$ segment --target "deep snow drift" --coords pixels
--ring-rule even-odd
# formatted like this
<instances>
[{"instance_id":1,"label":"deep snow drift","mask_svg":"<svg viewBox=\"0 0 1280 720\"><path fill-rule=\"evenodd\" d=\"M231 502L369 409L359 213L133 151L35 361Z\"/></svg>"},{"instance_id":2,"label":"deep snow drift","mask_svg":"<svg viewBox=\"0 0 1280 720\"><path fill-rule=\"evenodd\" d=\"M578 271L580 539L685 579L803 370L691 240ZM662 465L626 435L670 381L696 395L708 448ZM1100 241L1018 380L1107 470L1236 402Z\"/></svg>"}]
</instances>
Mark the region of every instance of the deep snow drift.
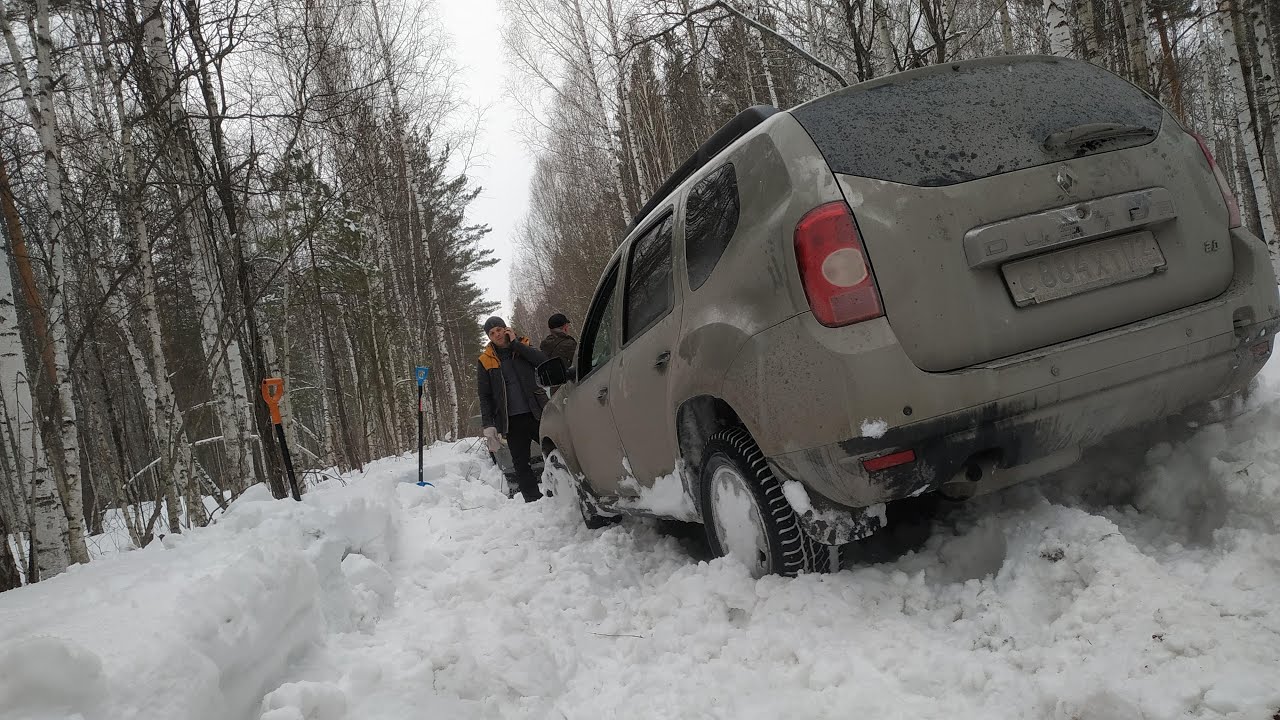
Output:
<instances>
[{"instance_id":1,"label":"deep snow drift","mask_svg":"<svg viewBox=\"0 0 1280 720\"><path fill-rule=\"evenodd\" d=\"M932 538L917 552L877 565L856 560L839 574L753 581L734 560L699 561L700 551L638 519L590 532L563 496L529 505L504 497L500 474L466 442L432 448L426 468L436 487L415 487L416 463L408 457L374 463L363 476L327 484L298 504L254 495L240 499L215 526L139 551L119 553L41 584L0 595L0 717L354 719L407 718L721 718L836 717L974 718L1271 718L1280 708L1280 388L1272 369L1252 411L1228 427L1208 426L1186 443L1153 448L1142 462L1095 463L1060 478L972 502L939 518Z\"/></svg>"}]
</instances>

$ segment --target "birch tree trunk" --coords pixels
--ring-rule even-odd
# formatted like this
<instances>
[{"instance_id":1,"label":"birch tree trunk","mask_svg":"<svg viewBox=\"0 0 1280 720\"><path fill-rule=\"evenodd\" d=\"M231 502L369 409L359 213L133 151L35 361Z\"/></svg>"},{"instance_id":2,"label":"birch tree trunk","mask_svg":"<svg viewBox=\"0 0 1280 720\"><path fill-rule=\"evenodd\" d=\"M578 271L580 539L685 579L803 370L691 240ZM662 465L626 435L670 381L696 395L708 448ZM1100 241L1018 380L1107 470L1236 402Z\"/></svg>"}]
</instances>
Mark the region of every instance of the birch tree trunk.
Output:
<instances>
[{"instance_id":1,"label":"birch tree trunk","mask_svg":"<svg viewBox=\"0 0 1280 720\"><path fill-rule=\"evenodd\" d=\"M1163 72L1168 81L1174 114L1180 118L1185 119L1185 111L1182 96L1182 86L1180 74L1174 56L1173 47L1169 35L1169 23L1162 8L1155 16L1158 34L1161 46Z\"/></svg>"},{"instance_id":2,"label":"birch tree trunk","mask_svg":"<svg viewBox=\"0 0 1280 720\"><path fill-rule=\"evenodd\" d=\"M880 0L873 0L873 12L879 41L882 46L885 57L885 71L877 73L881 75L890 74L901 69L895 58L892 31L889 23L891 18L889 7Z\"/></svg>"},{"instance_id":3,"label":"birch tree trunk","mask_svg":"<svg viewBox=\"0 0 1280 720\"><path fill-rule=\"evenodd\" d=\"M1094 5L1094 0L1077 0L1077 10L1081 31L1081 58L1090 63L1098 64L1100 60L1099 42Z\"/></svg>"},{"instance_id":4,"label":"birch tree trunk","mask_svg":"<svg viewBox=\"0 0 1280 720\"><path fill-rule=\"evenodd\" d=\"M37 578L28 578L28 582L51 577L65 570L69 564L67 516L48 465L27 375L24 349L20 334L7 251L0 249L0 387L0 396L5 412L4 420L15 449L14 466L16 484L27 501L29 526L26 530L33 536L36 556ZM22 233L4 161L0 156L0 200L9 237L13 238ZM7 536L0 535L0 542L8 542Z\"/></svg>"},{"instance_id":5,"label":"birch tree trunk","mask_svg":"<svg viewBox=\"0 0 1280 720\"><path fill-rule=\"evenodd\" d=\"M440 426L440 433L448 435L447 439L452 440L458 438L459 408L457 382L453 367L452 354L449 350L442 308L434 271L432 271L429 280L430 296L433 331L441 362L442 379L441 386L444 396L444 409L448 414L447 421Z\"/></svg>"},{"instance_id":6,"label":"birch tree trunk","mask_svg":"<svg viewBox=\"0 0 1280 720\"><path fill-rule=\"evenodd\" d=\"M52 93L53 83L52 52L48 0L35 0L33 21L37 66L34 85L30 80L23 57L7 19L8 10L4 2L0 0L0 24L31 120L40 141L46 186L48 214L47 234L51 264L48 282L47 318L49 342L52 346L54 379L53 394L56 409L60 416L58 425L62 460L62 481L58 483L68 527L68 543L71 562L89 563L84 515L79 436L70 373L67 341L69 320L65 294L67 224L62 201L62 171Z\"/></svg>"},{"instance_id":7,"label":"birch tree trunk","mask_svg":"<svg viewBox=\"0 0 1280 720\"><path fill-rule=\"evenodd\" d=\"M1273 123L1280 108L1280 77L1277 77L1276 62L1276 49L1273 34L1268 26L1264 0L1245 0L1245 19L1253 29L1258 60L1258 74L1255 80L1260 103L1269 109Z\"/></svg>"},{"instance_id":8,"label":"birch tree trunk","mask_svg":"<svg viewBox=\"0 0 1280 720\"><path fill-rule=\"evenodd\" d=\"M1255 40L1254 48L1256 60L1254 77L1257 112L1256 122L1259 124L1264 166L1273 203L1280 197L1280 157L1277 153L1277 144L1275 124L1280 118L1280 91L1277 84L1276 64L1273 58L1273 44L1262 3L1256 0L1245 0L1245 21L1252 28Z\"/></svg>"},{"instance_id":9,"label":"birch tree trunk","mask_svg":"<svg viewBox=\"0 0 1280 720\"><path fill-rule=\"evenodd\" d=\"M1008 6L1008 0L997 0L1000 20L1002 48L1005 55L1011 55L1015 54L1015 48L1013 38L1012 25L1012 21ZM1082 0L1087 4L1088 0Z\"/></svg>"},{"instance_id":10,"label":"birch tree trunk","mask_svg":"<svg viewBox=\"0 0 1280 720\"><path fill-rule=\"evenodd\" d=\"M1043 9L1044 18L1050 44L1050 51L1054 56L1072 57L1072 43L1070 22L1066 9L1065 0L1044 0Z\"/></svg>"},{"instance_id":11,"label":"birch tree trunk","mask_svg":"<svg viewBox=\"0 0 1280 720\"><path fill-rule=\"evenodd\" d=\"M1144 89L1151 90L1150 69L1147 50L1147 33L1146 20L1147 16L1144 0L1121 0L1128 46L1128 54L1133 82Z\"/></svg>"},{"instance_id":12,"label":"birch tree trunk","mask_svg":"<svg viewBox=\"0 0 1280 720\"><path fill-rule=\"evenodd\" d=\"M609 154L609 160L613 169L612 178L618 208L623 226L632 221L627 206L623 183L622 153L618 145L618 137L612 125L604 99L602 85L597 72L595 59L582 10L580 0L568 0L572 3L575 35L582 54L580 61L590 85L596 108L596 120ZM449 423L456 428L456 419ZM456 396L452 402L456 409Z\"/></svg>"},{"instance_id":13,"label":"birch tree trunk","mask_svg":"<svg viewBox=\"0 0 1280 720\"><path fill-rule=\"evenodd\" d=\"M160 98L166 98L165 117L176 138L184 139L170 148L169 154L178 178L178 211L182 214L193 263L190 274L192 292L198 306L202 331L200 337L212 385L213 398L223 436L222 449L226 473L233 493L238 495L247 485L247 416L249 403L239 342L230 331L215 261L197 229L204 226L190 209L195 206L196 171L192 168L194 148L190 136L189 119L175 83L176 71L169 53L160 0L142 0L144 49Z\"/></svg>"},{"instance_id":14,"label":"birch tree trunk","mask_svg":"<svg viewBox=\"0 0 1280 720\"><path fill-rule=\"evenodd\" d=\"M1257 127L1251 122L1246 85L1237 48L1233 17L1234 13L1232 0L1220 0L1216 19L1220 28L1222 50L1226 60L1229 84L1236 109L1236 122L1245 139L1242 148L1248 168L1250 185L1256 198L1262 238L1271 249L1273 264L1277 264L1277 257L1280 252L1280 243L1263 164L1259 151L1260 144Z\"/></svg>"},{"instance_id":15,"label":"birch tree trunk","mask_svg":"<svg viewBox=\"0 0 1280 720\"><path fill-rule=\"evenodd\" d=\"M777 90L772 71L769 55L762 32L754 26L749 26L746 30L754 40L760 56L763 73L769 98L769 104L774 107L779 107ZM747 12L751 12L754 7L748 3L743 9ZM755 20L760 21L760 17L757 12Z\"/></svg>"}]
</instances>

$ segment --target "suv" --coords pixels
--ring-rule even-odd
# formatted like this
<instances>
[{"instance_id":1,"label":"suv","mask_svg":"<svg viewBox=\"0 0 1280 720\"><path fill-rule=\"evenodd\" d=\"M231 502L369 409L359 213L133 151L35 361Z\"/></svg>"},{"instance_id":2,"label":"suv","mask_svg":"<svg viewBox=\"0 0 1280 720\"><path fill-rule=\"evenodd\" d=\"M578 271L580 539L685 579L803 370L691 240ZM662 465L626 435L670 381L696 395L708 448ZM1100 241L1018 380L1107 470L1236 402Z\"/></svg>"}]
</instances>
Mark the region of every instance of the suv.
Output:
<instances>
[{"instance_id":1,"label":"suv","mask_svg":"<svg viewBox=\"0 0 1280 720\"><path fill-rule=\"evenodd\" d=\"M586 318L574 372L555 359L540 368L541 383L562 384L542 418L541 433L552 476L575 485L585 519L594 526L617 514L642 514L703 522L713 552L739 555L756 575L826 570L832 547L868 536L886 524L886 503L930 493L961 499L1064 468L1110 435L1210 406L1224 417L1234 403L1212 402L1240 395L1270 356L1280 300L1267 247L1242 227L1237 206L1206 145L1143 91L1101 68L1067 59L1032 56L993 58L922 68L845 88L786 111L751 107L714 134L643 207L603 273Z\"/></svg>"}]
</instances>

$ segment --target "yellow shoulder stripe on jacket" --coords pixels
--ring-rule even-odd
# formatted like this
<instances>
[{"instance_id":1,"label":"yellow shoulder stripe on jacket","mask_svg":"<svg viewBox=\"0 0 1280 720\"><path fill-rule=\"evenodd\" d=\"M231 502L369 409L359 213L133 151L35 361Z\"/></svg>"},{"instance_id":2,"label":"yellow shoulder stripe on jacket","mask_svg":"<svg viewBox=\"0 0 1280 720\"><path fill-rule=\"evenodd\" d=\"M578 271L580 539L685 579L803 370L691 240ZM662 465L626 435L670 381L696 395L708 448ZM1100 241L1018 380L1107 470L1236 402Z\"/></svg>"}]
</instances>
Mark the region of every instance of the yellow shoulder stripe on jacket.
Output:
<instances>
[{"instance_id":1,"label":"yellow shoulder stripe on jacket","mask_svg":"<svg viewBox=\"0 0 1280 720\"><path fill-rule=\"evenodd\" d=\"M500 367L500 360L497 355L492 342L485 349L479 357L479 361L486 370L492 370ZM526 337L521 337L520 341L527 345L531 345L531 340Z\"/></svg>"}]
</instances>

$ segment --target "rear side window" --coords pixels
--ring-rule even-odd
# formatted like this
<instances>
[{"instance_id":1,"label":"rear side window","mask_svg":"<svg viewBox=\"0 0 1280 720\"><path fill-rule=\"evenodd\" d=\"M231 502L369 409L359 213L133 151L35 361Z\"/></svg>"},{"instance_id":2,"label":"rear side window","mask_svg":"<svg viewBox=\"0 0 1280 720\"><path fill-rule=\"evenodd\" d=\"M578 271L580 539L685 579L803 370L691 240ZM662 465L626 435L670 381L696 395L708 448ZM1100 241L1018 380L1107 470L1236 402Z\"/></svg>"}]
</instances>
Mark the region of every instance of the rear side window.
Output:
<instances>
[{"instance_id":1,"label":"rear side window","mask_svg":"<svg viewBox=\"0 0 1280 720\"><path fill-rule=\"evenodd\" d=\"M706 281L734 235L738 222L740 207L735 167L729 162L694 185L689 194L686 207L685 250L690 287L696 290Z\"/></svg>"},{"instance_id":2,"label":"rear side window","mask_svg":"<svg viewBox=\"0 0 1280 720\"><path fill-rule=\"evenodd\" d=\"M1036 59L994 64L939 66L935 71L867 89L850 88L819 98L791 111L821 151L833 172L920 186L944 186L1090 154L1150 143L1161 127L1163 108L1135 87L1101 68L1082 62ZM1153 133L1051 151L1043 145L1051 134L1095 124L1147 128Z\"/></svg>"},{"instance_id":3,"label":"rear side window","mask_svg":"<svg viewBox=\"0 0 1280 720\"><path fill-rule=\"evenodd\" d=\"M673 300L672 264L671 245L673 222L669 213L664 219L635 241L631 249L626 282L626 294L624 308L623 340L624 344L645 331L672 308Z\"/></svg>"}]
</instances>

